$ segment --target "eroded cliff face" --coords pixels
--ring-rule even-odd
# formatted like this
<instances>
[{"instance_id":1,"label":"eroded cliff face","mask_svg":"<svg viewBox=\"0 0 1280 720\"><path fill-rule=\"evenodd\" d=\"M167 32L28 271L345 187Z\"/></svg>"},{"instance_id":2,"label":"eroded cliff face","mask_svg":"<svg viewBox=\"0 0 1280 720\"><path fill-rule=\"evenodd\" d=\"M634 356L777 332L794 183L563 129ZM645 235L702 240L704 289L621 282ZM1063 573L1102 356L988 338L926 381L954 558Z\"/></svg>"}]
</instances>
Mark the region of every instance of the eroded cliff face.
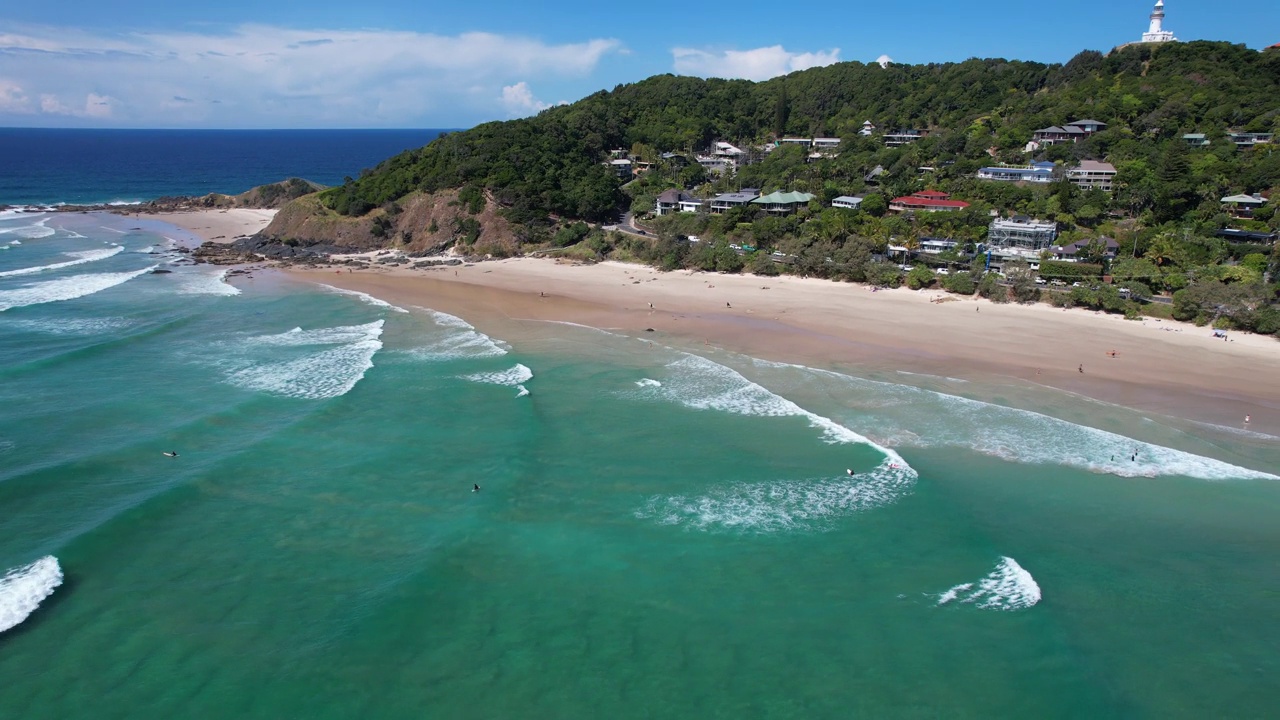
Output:
<instances>
[{"instance_id":1,"label":"eroded cliff face","mask_svg":"<svg viewBox=\"0 0 1280 720\"><path fill-rule=\"evenodd\" d=\"M236 249L274 257L291 257L363 252L385 248L396 248L412 255L427 255L442 252L456 244L470 254L510 254L518 245L511 224L498 213L495 203L488 201L481 212L472 215L454 190L435 193L415 193L391 205L358 218L342 216L325 208L314 194L293 201L281 208L271 223L255 237L235 242Z\"/></svg>"}]
</instances>

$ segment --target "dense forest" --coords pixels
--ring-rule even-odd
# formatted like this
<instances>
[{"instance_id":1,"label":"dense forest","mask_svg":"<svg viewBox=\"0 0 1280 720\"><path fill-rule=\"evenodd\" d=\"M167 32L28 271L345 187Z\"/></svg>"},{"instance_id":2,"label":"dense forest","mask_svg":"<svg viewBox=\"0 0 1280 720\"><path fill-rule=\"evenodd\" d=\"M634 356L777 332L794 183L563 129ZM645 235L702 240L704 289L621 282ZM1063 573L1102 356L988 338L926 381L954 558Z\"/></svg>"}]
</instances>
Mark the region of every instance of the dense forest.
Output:
<instances>
[{"instance_id":1,"label":"dense forest","mask_svg":"<svg viewBox=\"0 0 1280 720\"><path fill-rule=\"evenodd\" d=\"M599 93L526 119L491 123L442 137L429 145L397 156L320 196L326 207L342 215L363 216L413 192L457 188L474 204L497 203L527 243L542 246L580 245L583 255L626 255L669 267L795 272L886 284L938 282L942 277L906 276L895 264L878 264L891 240L910 245L923 236L946 237L970 244L982 241L991 215L1019 213L1058 222L1065 242L1110 236L1122 242L1121 260L1083 264L1134 286L1131 298L1114 301L1103 287L1056 294L1055 301L1133 312L1141 296L1175 292L1174 316L1268 332L1280 329L1274 310L1275 247L1229 243L1214 235L1222 227L1267 232L1280 227L1272 202L1245 221L1227 216L1218 200L1225 195L1280 190L1280 144L1239 149L1225 138L1227 131L1280 132L1280 51L1259 52L1228 43L1194 42L1127 46L1107 55L1087 50L1063 65L989 59L922 65L842 63L760 82L660 76ZM626 208L645 214L663 189L680 188L704 197L742 187L814 193L812 206L790 217L767 217L749 209L716 216L682 215L652 220L653 240L607 237L574 221L611 222ZM1084 159L1109 161L1118 169L1115 192L1083 191L1066 181L1030 186L973 179L986 164L1050 161L1067 168ZM734 173L710 175L688 158L719 140L757 148L784 136L841 138L838 155L814 160L803 147L781 146ZM888 198L936 188L973 204L964 212L891 216L885 213ZM1108 128L1081 141L1024 151L1035 130L1084 118L1108 122ZM1016 278L997 287L977 266L945 277L949 290L985 290L997 299ZM866 120L882 130L923 129L928 136L904 147L887 148L881 137L857 134ZM604 162L619 147L653 168L636 179L619 179ZM869 192L861 211L831 210L832 197ZM1207 147L1188 147L1185 133L1204 133ZM780 269L767 261L776 251L796 260ZM1015 288L1008 295L1018 299L1038 297L1039 291ZM677 240L690 234L704 238L697 248ZM885 171L869 185L866 175L877 166Z\"/></svg>"}]
</instances>

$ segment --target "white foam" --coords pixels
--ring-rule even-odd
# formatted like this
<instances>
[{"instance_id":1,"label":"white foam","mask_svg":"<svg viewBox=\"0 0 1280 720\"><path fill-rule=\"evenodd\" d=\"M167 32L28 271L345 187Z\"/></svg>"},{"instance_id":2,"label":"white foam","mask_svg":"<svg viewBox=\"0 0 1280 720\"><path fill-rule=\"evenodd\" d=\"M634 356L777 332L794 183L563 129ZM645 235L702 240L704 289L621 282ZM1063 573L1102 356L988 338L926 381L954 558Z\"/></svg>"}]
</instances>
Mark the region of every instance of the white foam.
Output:
<instances>
[{"instance_id":1,"label":"white foam","mask_svg":"<svg viewBox=\"0 0 1280 720\"><path fill-rule=\"evenodd\" d=\"M518 385L517 384L518 392L516 396L518 398L528 396L531 392L522 384Z\"/></svg>"},{"instance_id":2,"label":"white foam","mask_svg":"<svg viewBox=\"0 0 1280 720\"><path fill-rule=\"evenodd\" d=\"M813 413L747 379L733 369L697 355L686 354L666 367L673 374L657 387L646 388L646 391L695 409L706 409L742 415L768 417L799 417L808 420L811 426L821 431L826 441L832 444L862 444L870 446L881 452L893 463L906 467L908 463L897 453L830 419Z\"/></svg>"},{"instance_id":3,"label":"white foam","mask_svg":"<svg viewBox=\"0 0 1280 720\"><path fill-rule=\"evenodd\" d=\"M14 235L21 238L30 239L41 239L55 234L56 230L46 226L50 218L44 218L33 224L9 228L0 229L0 234Z\"/></svg>"},{"instance_id":4,"label":"white foam","mask_svg":"<svg viewBox=\"0 0 1280 720\"><path fill-rule=\"evenodd\" d=\"M17 240L11 240L8 245L11 246L19 246L22 244L21 241Z\"/></svg>"},{"instance_id":5,"label":"white foam","mask_svg":"<svg viewBox=\"0 0 1280 720\"><path fill-rule=\"evenodd\" d=\"M255 344L273 346L301 346L343 344L359 342L374 337L380 337L385 321L378 320L366 324L307 330L297 327L283 333L251 337L248 341Z\"/></svg>"},{"instance_id":6,"label":"white foam","mask_svg":"<svg viewBox=\"0 0 1280 720\"><path fill-rule=\"evenodd\" d=\"M105 226L99 226L101 229L123 235L129 232L121 230Z\"/></svg>"},{"instance_id":7,"label":"white foam","mask_svg":"<svg viewBox=\"0 0 1280 720\"><path fill-rule=\"evenodd\" d=\"M435 325L445 332L428 333L426 339L430 344L425 346L408 350L407 353L417 359L427 361L442 361L504 356L509 350L501 343L478 331L470 324L458 317L426 308L418 308L427 314Z\"/></svg>"},{"instance_id":8,"label":"white foam","mask_svg":"<svg viewBox=\"0 0 1280 720\"><path fill-rule=\"evenodd\" d=\"M643 388L648 387L661 387L662 383L656 380L648 378L644 378L640 380L635 382L636 385Z\"/></svg>"},{"instance_id":9,"label":"white foam","mask_svg":"<svg viewBox=\"0 0 1280 720\"><path fill-rule=\"evenodd\" d=\"M651 498L646 505L635 512L636 518L653 520L664 525L682 526L690 530L713 531L735 530L753 533L771 533L785 531L820 531L830 529L835 519L894 503L911 489L917 477L912 468L887 460L872 471L835 479L787 480L759 483L737 483L715 488L703 495L691 497L681 495Z\"/></svg>"},{"instance_id":10,"label":"white foam","mask_svg":"<svg viewBox=\"0 0 1280 720\"><path fill-rule=\"evenodd\" d=\"M1007 611L1028 609L1041 601L1041 590L1032 575L1011 558L1003 556L993 571L977 582L957 585L938 595L937 605L944 605L957 600L962 603L975 605L980 608Z\"/></svg>"},{"instance_id":11,"label":"white foam","mask_svg":"<svg viewBox=\"0 0 1280 720\"><path fill-rule=\"evenodd\" d=\"M319 283L320 286L331 292L338 294L355 297L365 303L373 306L386 308L398 313L408 313L406 309L397 306L365 293L357 291L344 289L335 287L321 283Z\"/></svg>"},{"instance_id":12,"label":"white foam","mask_svg":"<svg viewBox=\"0 0 1280 720\"><path fill-rule=\"evenodd\" d=\"M132 251L140 254L153 254L156 250L156 245L150 245L136 250Z\"/></svg>"},{"instance_id":13,"label":"white foam","mask_svg":"<svg viewBox=\"0 0 1280 720\"><path fill-rule=\"evenodd\" d=\"M178 293L186 295L201 295L234 296L242 294L240 289L226 282L227 270L223 269L213 272L201 270L188 271L174 274L177 280L176 287Z\"/></svg>"},{"instance_id":14,"label":"white foam","mask_svg":"<svg viewBox=\"0 0 1280 720\"><path fill-rule=\"evenodd\" d=\"M950 395L917 387L874 381L809 367L756 360L757 367L795 369L836 380L855 389L868 391L858 402L877 411L874 416L865 418L867 432L900 446L931 447L963 447L1012 462L1063 466L1126 477L1180 476L1210 480L1241 479L1280 479L1276 475L1154 444L1139 441L1111 432L1074 423L1038 413Z\"/></svg>"},{"instance_id":15,"label":"white foam","mask_svg":"<svg viewBox=\"0 0 1280 720\"><path fill-rule=\"evenodd\" d=\"M63 253L76 259L47 265L0 272L0 277L18 276L56 270L102 260L114 256L124 249L120 246L86 251Z\"/></svg>"},{"instance_id":16,"label":"white foam","mask_svg":"<svg viewBox=\"0 0 1280 720\"><path fill-rule=\"evenodd\" d=\"M258 363L235 369L228 374L228 381L240 387L286 397L306 399L325 399L341 396L350 391L373 365L372 358L382 347L383 320L364 325L333 328L316 331L297 330L277 336L264 336L255 340L295 336L289 341L276 342L268 341L263 345L292 345L337 344L337 346L286 361ZM320 337L328 338L317 342Z\"/></svg>"},{"instance_id":17,"label":"white foam","mask_svg":"<svg viewBox=\"0 0 1280 720\"><path fill-rule=\"evenodd\" d=\"M11 290L0 291L0 311L32 305L69 300L93 294L121 284L151 271L155 265L141 270L126 272L76 275L24 286Z\"/></svg>"},{"instance_id":18,"label":"white foam","mask_svg":"<svg viewBox=\"0 0 1280 720\"><path fill-rule=\"evenodd\" d=\"M41 602L52 594L63 582L63 574L56 557L46 556L28 565L10 570L0 579L0 633L20 624L37 609Z\"/></svg>"},{"instance_id":19,"label":"white foam","mask_svg":"<svg viewBox=\"0 0 1280 720\"><path fill-rule=\"evenodd\" d=\"M464 376L464 379L480 383L517 387L533 379L533 374L529 367L522 364L517 364L513 367L504 371L472 374Z\"/></svg>"}]
</instances>

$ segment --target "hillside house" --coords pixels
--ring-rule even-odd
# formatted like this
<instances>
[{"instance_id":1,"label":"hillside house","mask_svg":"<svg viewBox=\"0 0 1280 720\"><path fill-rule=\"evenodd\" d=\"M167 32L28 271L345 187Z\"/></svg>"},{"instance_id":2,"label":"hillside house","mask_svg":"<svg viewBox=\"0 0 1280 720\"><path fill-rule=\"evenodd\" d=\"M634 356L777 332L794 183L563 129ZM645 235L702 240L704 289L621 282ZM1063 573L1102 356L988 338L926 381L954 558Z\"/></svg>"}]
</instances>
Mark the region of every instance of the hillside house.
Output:
<instances>
[{"instance_id":1,"label":"hillside house","mask_svg":"<svg viewBox=\"0 0 1280 720\"><path fill-rule=\"evenodd\" d=\"M758 189L746 188L734 193L729 193L723 194L711 199L710 204L710 212L713 214L721 214L733 208L745 206L760 196Z\"/></svg>"},{"instance_id":2,"label":"hillside house","mask_svg":"<svg viewBox=\"0 0 1280 720\"><path fill-rule=\"evenodd\" d=\"M1269 201L1266 197L1259 194L1248 195L1240 194L1221 198L1223 209L1234 218L1243 219L1252 218L1257 210L1263 207Z\"/></svg>"},{"instance_id":3,"label":"hillside house","mask_svg":"<svg viewBox=\"0 0 1280 720\"><path fill-rule=\"evenodd\" d=\"M861 128L858 133L861 136L868 137L874 134L877 127L868 120L863 123Z\"/></svg>"},{"instance_id":4,"label":"hillside house","mask_svg":"<svg viewBox=\"0 0 1280 720\"><path fill-rule=\"evenodd\" d=\"M1101 244L1104 257L1113 259L1117 256L1119 249L1119 244L1115 239L1104 236L1091 240L1080 240L1067 245L1050 247L1049 249L1055 259L1070 262L1077 262L1081 253L1095 242Z\"/></svg>"},{"instance_id":5,"label":"hillside house","mask_svg":"<svg viewBox=\"0 0 1280 720\"><path fill-rule=\"evenodd\" d=\"M1204 133L1189 133L1182 136L1182 140L1189 146L1194 148L1210 146L1211 142Z\"/></svg>"},{"instance_id":6,"label":"hillside house","mask_svg":"<svg viewBox=\"0 0 1280 720\"><path fill-rule=\"evenodd\" d=\"M1080 120L1061 126L1054 126L1038 130L1033 133L1033 140L1040 145L1053 144L1064 142L1077 142L1105 129L1108 124L1093 120Z\"/></svg>"},{"instance_id":7,"label":"hillside house","mask_svg":"<svg viewBox=\"0 0 1280 720\"><path fill-rule=\"evenodd\" d=\"M1055 166L1053 162L1040 162L1025 166L1009 166L987 167L981 168L977 174L977 178L983 180L1009 182L1022 182L1036 184L1046 184L1052 182Z\"/></svg>"},{"instance_id":8,"label":"hillside house","mask_svg":"<svg viewBox=\"0 0 1280 720\"><path fill-rule=\"evenodd\" d=\"M629 159L623 158L609 160L609 165L618 178L628 180L632 178L634 174L633 162Z\"/></svg>"},{"instance_id":9,"label":"hillside house","mask_svg":"<svg viewBox=\"0 0 1280 720\"><path fill-rule=\"evenodd\" d=\"M795 192L776 192L753 199L750 204L762 207L767 213L779 215L795 213L797 209L808 204L815 196L809 193Z\"/></svg>"},{"instance_id":10,"label":"hillside house","mask_svg":"<svg viewBox=\"0 0 1280 720\"><path fill-rule=\"evenodd\" d=\"M912 195L895 198L889 203L889 211L894 212L930 212L962 210L969 207L969 203L950 199L949 194L936 191L922 191Z\"/></svg>"},{"instance_id":11,"label":"hillside house","mask_svg":"<svg viewBox=\"0 0 1280 720\"><path fill-rule=\"evenodd\" d=\"M838 149L842 141L840 138L814 138L812 142L813 147L818 150L834 151L834 150Z\"/></svg>"},{"instance_id":12,"label":"hillside house","mask_svg":"<svg viewBox=\"0 0 1280 720\"><path fill-rule=\"evenodd\" d=\"M1075 168L1068 171L1067 177L1070 182L1085 190L1095 189L1110 193L1113 189L1115 177L1117 173L1116 168L1108 163L1090 160L1084 160Z\"/></svg>"},{"instance_id":13,"label":"hillside house","mask_svg":"<svg viewBox=\"0 0 1280 720\"><path fill-rule=\"evenodd\" d=\"M1269 133L1253 133L1242 132L1238 133L1227 133L1228 140L1236 145L1240 148L1250 148L1260 144L1270 144L1273 140L1273 134Z\"/></svg>"},{"instance_id":14,"label":"hillside house","mask_svg":"<svg viewBox=\"0 0 1280 720\"><path fill-rule=\"evenodd\" d=\"M926 132L916 129L909 129L896 131L883 135L886 147L898 147L909 144L921 139L926 136Z\"/></svg>"},{"instance_id":15,"label":"hillside house","mask_svg":"<svg viewBox=\"0 0 1280 720\"><path fill-rule=\"evenodd\" d=\"M655 213L658 217L679 212L696 212L702 202L684 192L676 189L669 189L660 194L656 200ZM694 210L684 210L688 206L692 206Z\"/></svg>"},{"instance_id":16,"label":"hillside house","mask_svg":"<svg viewBox=\"0 0 1280 720\"><path fill-rule=\"evenodd\" d=\"M833 208L851 209L858 209L866 196L841 196L832 200L831 204Z\"/></svg>"}]
</instances>

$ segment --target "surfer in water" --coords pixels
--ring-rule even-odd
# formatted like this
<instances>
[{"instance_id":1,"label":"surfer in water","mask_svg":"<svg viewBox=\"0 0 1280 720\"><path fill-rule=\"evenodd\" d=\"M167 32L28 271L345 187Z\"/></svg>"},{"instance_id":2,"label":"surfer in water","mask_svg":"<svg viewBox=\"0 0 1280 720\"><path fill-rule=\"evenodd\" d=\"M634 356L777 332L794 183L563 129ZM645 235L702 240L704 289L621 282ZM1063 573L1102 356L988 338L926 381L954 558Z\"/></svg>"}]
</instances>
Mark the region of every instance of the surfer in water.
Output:
<instances>
[{"instance_id":1,"label":"surfer in water","mask_svg":"<svg viewBox=\"0 0 1280 720\"><path fill-rule=\"evenodd\" d=\"M479 492L481 487L477 484L473 484L473 493L475 492Z\"/></svg>"},{"instance_id":2,"label":"surfer in water","mask_svg":"<svg viewBox=\"0 0 1280 720\"><path fill-rule=\"evenodd\" d=\"M178 453L175 451L167 451L163 453L166 457L174 458L178 457Z\"/></svg>"},{"instance_id":3,"label":"surfer in water","mask_svg":"<svg viewBox=\"0 0 1280 720\"><path fill-rule=\"evenodd\" d=\"M846 472L849 477L853 477L854 475L854 471L853 473L852 469L847 469Z\"/></svg>"}]
</instances>

